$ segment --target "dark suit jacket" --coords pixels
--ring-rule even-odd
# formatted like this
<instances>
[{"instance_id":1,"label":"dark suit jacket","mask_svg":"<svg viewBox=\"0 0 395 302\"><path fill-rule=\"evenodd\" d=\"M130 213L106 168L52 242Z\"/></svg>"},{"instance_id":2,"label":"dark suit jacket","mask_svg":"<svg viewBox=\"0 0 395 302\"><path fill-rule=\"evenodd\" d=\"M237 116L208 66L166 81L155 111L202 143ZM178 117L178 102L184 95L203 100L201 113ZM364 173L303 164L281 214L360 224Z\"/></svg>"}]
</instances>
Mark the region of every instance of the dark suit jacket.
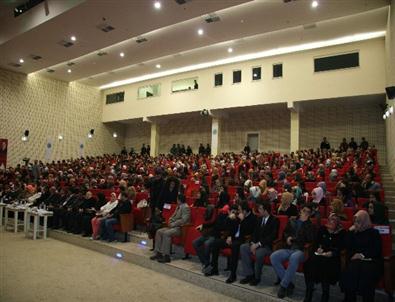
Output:
<instances>
[{"instance_id":1,"label":"dark suit jacket","mask_svg":"<svg viewBox=\"0 0 395 302\"><path fill-rule=\"evenodd\" d=\"M279 225L279 221L277 217L270 215L266 223L267 224L262 225L262 220L265 218L261 217L259 218L256 225L255 230L252 237L252 242L256 243L260 243L262 247L267 247L271 249L274 241L278 237Z\"/></svg>"},{"instance_id":2,"label":"dark suit jacket","mask_svg":"<svg viewBox=\"0 0 395 302\"><path fill-rule=\"evenodd\" d=\"M257 217L251 212L250 213L250 214L241 221L240 226L240 234L239 238L241 241L245 241L247 236L252 236L253 233L256 226Z\"/></svg>"}]
</instances>

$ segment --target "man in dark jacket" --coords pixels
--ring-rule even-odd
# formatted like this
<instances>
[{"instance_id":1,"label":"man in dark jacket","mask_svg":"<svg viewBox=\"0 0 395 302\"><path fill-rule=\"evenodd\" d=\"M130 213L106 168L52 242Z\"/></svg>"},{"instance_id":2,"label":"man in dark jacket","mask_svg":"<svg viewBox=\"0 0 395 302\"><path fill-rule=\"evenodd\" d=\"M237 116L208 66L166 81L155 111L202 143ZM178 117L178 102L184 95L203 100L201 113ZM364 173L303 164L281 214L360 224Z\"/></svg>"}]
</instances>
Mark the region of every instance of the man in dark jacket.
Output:
<instances>
[{"instance_id":1,"label":"man in dark jacket","mask_svg":"<svg viewBox=\"0 0 395 302\"><path fill-rule=\"evenodd\" d=\"M245 278L240 281L241 284L245 284L249 283L250 285L255 286L259 284L265 257L272 253L272 247L274 240L278 237L279 221L276 217L271 215L271 204L267 202L263 202L259 200L257 203L257 209L260 217L257 222L252 238L250 242L242 244L240 248L241 259L243 271ZM252 256L253 254L256 258L254 266L251 255Z\"/></svg>"},{"instance_id":2,"label":"man in dark jacket","mask_svg":"<svg viewBox=\"0 0 395 302\"><path fill-rule=\"evenodd\" d=\"M283 298L287 295L291 295L295 286L292 282L298 267L301 263L305 261L304 248L306 244L312 243L315 235L315 228L310 219L312 212L311 206L304 205L300 212L300 216L296 219L290 219L283 233L283 239L285 247L274 252L271 254L270 258L272 265L278 277L281 281L279 290L277 294L279 298ZM286 270L282 262L290 261Z\"/></svg>"}]
</instances>

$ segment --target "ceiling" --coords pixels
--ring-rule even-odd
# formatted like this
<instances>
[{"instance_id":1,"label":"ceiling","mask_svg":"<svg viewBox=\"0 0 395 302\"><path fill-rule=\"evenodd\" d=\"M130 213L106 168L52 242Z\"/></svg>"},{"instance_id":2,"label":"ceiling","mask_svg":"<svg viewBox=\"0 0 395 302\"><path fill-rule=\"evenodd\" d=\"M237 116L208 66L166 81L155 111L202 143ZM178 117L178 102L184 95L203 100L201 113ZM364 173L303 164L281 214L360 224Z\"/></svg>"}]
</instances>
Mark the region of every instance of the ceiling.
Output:
<instances>
[{"instance_id":1,"label":"ceiling","mask_svg":"<svg viewBox=\"0 0 395 302\"><path fill-rule=\"evenodd\" d=\"M162 9L156 10L153 6L154 0L74 0L68 1L47 0L47 8L43 2L28 12L16 18L10 17L18 0L0 0L0 68L12 70L28 74L34 72L63 81L78 81L84 84L95 86L101 86L112 82L154 73L160 71L155 66L160 63L162 71L280 47L331 39L354 34L386 30L388 10L388 0L318 0L318 8L311 8L311 0L298 0L285 3L281 0L190 0L181 6L173 0L160 0ZM219 22L207 23L204 18L210 13L214 13L221 18ZM66 48L58 43L63 40L69 42L72 35L77 38L73 46ZM106 33L97 28L109 25L116 29ZM10 66L18 62L21 57L25 62L19 67ZM148 42L136 43L136 37L144 37ZM203 35L196 34L199 27L205 31ZM31 55L39 55L42 59L32 60ZM228 47L233 47L233 53L226 52ZM105 52L106 55L98 56L98 52ZM59 3L69 3L60 7ZM55 72L49 73L48 68ZM125 55L120 57L122 51Z\"/></svg>"}]
</instances>

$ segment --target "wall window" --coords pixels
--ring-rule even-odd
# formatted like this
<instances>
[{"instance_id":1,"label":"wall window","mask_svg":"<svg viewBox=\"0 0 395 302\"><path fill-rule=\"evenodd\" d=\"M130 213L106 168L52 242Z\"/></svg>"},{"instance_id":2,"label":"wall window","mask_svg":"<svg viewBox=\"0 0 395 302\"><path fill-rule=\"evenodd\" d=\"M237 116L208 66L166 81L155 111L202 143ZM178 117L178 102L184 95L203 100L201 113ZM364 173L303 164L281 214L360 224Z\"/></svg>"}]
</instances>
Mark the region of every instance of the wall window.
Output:
<instances>
[{"instance_id":1,"label":"wall window","mask_svg":"<svg viewBox=\"0 0 395 302\"><path fill-rule=\"evenodd\" d=\"M106 95L106 104L111 104L119 102L123 102L124 100L124 92L117 92L119 93L114 93Z\"/></svg>"},{"instance_id":2,"label":"wall window","mask_svg":"<svg viewBox=\"0 0 395 302\"><path fill-rule=\"evenodd\" d=\"M273 67L273 78L281 78L283 75L283 67L282 63L278 63L280 64L274 64Z\"/></svg>"},{"instance_id":3,"label":"wall window","mask_svg":"<svg viewBox=\"0 0 395 302\"><path fill-rule=\"evenodd\" d=\"M216 75L215 73L214 80L214 85L215 87L222 86L223 84L223 74L221 73L217 73Z\"/></svg>"},{"instance_id":4,"label":"wall window","mask_svg":"<svg viewBox=\"0 0 395 302\"><path fill-rule=\"evenodd\" d=\"M234 85L236 83L240 83L242 78L242 75L241 70L234 70L233 73L233 81Z\"/></svg>"},{"instance_id":5,"label":"wall window","mask_svg":"<svg viewBox=\"0 0 395 302\"><path fill-rule=\"evenodd\" d=\"M252 70L252 79L253 81L258 80L262 79L261 78L261 67L253 67Z\"/></svg>"},{"instance_id":6,"label":"wall window","mask_svg":"<svg viewBox=\"0 0 395 302\"><path fill-rule=\"evenodd\" d=\"M172 92L179 92L186 91L195 90L199 89L198 78L199 77L192 77L194 78L180 79L182 80L173 81L172 84Z\"/></svg>"},{"instance_id":7,"label":"wall window","mask_svg":"<svg viewBox=\"0 0 395 302\"><path fill-rule=\"evenodd\" d=\"M143 86L138 88L138 99L142 99L152 97L159 96L160 94L160 84L153 84L151 85Z\"/></svg>"},{"instance_id":8,"label":"wall window","mask_svg":"<svg viewBox=\"0 0 395 302\"><path fill-rule=\"evenodd\" d=\"M317 72L334 70L341 69L357 67L359 67L359 55L358 51L353 53L343 54L323 57L317 58L314 59L314 71Z\"/></svg>"}]
</instances>

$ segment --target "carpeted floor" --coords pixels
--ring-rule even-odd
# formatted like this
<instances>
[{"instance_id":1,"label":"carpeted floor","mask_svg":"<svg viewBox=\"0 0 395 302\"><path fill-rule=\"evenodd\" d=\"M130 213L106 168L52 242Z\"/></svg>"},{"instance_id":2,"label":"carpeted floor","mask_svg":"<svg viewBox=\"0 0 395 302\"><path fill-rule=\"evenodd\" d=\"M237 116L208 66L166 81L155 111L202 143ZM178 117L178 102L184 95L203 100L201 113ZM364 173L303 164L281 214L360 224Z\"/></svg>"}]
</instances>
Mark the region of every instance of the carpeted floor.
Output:
<instances>
[{"instance_id":1,"label":"carpeted floor","mask_svg":"<svg viewBox=\"0 0 395 302\"><path fill-rule=\"evenodd\" d=\"M110 301L139 301L185 301L189 302L218 301L237 301L228 297L212 292L189 283L172 278L114 258L52 239L35 241L26 238L20 233L0 232L0 302L39 302Z\"/></svg>"}]
</instances>

